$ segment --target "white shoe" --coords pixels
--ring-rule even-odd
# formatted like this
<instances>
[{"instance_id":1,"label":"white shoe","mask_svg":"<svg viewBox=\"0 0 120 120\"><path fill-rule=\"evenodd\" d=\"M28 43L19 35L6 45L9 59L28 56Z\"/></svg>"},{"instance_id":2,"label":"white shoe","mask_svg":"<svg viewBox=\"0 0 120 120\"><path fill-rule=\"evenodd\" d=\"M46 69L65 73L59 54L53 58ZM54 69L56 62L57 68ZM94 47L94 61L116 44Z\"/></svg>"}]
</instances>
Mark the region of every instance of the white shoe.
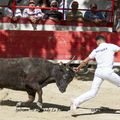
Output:
<instances>
[{"instance_id":1,"label":"white shoe","mask_svg":"<svg viewBox=\"0 0 120 120\"><path fill-rule=\"evenodd\" d=\"M75 105L73 101L72 100L70 107L70 111L72 116L76 115L77 106Z\"/></svg>"}]
</instances>

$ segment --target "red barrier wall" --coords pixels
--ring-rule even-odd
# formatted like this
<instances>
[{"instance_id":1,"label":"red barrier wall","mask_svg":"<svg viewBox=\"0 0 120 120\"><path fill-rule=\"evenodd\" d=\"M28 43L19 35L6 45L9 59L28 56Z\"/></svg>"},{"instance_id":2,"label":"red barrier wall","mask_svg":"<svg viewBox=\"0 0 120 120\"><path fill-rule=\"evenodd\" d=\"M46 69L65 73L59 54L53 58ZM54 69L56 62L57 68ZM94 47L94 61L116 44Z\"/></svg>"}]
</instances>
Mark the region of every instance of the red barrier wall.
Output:
<instances>
[{"instance_id":1,"label":"red barrier wall","mask_svg":"<svg viewBox=\"0 0 120 120\"><path fill-rule=\"evenodd\" d=\"M86 32L60 31L21 31L15 30L10 31L0 30L0 57L6 58L7 57L28 57L26 56L35 57L43 57L49 59L65 60L69 60L71 57L76 56L76 59L84 59L96 46L95 39L94 39L96 35L101 34L105 35L107 37L107 41L118 45L120 46L120 34L107 32ZM115 60L119 62L120 62L120 54L117 54L116 58Z\"/></svg>"}]
</instances>

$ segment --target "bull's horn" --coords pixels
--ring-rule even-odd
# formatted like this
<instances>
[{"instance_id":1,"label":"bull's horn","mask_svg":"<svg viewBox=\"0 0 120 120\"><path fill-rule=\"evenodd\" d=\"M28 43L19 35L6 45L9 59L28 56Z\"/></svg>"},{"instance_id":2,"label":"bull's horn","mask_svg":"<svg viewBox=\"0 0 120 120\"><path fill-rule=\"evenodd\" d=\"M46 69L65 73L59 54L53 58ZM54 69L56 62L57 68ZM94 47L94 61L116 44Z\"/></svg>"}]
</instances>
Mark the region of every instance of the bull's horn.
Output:
<instances>
[{"instance_id":1,"label":"bull's horn","mask_svg":"<svg viewBox=\"0 0 120 120\"><path fill-rule=\"evenodd\" d=\"M69 66L70 62L71 64L72 62L75 58L77 56L73 56L71 60L67 63L66 62L66 66Z\"/></svg>"}]
</instances>

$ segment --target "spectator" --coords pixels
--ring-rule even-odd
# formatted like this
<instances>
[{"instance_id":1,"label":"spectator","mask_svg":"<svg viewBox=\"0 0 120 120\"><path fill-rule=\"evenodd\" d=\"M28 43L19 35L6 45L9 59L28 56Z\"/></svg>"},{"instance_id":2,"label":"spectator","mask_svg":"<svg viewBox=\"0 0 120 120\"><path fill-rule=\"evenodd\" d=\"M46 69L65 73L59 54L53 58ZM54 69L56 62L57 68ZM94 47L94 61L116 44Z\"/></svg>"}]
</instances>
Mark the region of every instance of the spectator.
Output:
<instances>
[{"instance_id":1,"label":"spectator","mask_svg":"<svg viewBox=\"0 0 120 120\"><path fill-rule=\"evenodd\" d=\"M86 11L84 15L84 19L87 21L90 21L96 23L100 23L104 21L105 21L105 19L102 13L102 12L95 11L97 10L97 4L93 3L90 5L90 10Z\"/></svg>"},{"instance_id":2,"label":"spectator","mask_svg":"<svg viewBox=\"0 0 120 120\"><path fill-rule=\"evenodd\" d=\"M120 26L120 8L117 8L115 12L114 23L114 29L117 29L118 26Z\"/></svg>"},{"instance_id":3,"label":"spectator","mask_svg":"<svg viewBox=\"0 0 120 120\"><path fill-rule=\"evenodd\" d=\"M83 21L83 16L82 12L78 10L79 4L77 1L73 1L71 5L72 10L68 11L66 17L68 22L69 21L81 21L79 22Z\"/></svg>"},{"instance_id":4,"label":"spectator","mask_svg":"<svg viewBox=\"0 0 120 120\"><path fill-rule=\"evenodd\" d=\"M50 1L48 0L38 0L37 5L39 5L41 7L50 7Z\"/></svg>"},{"instance_id":5,"label":"spectator","mask_svg":"<svg viewBox=\"0 0 120 120\"><path fill-rule=\"evenodd\" d=\"M54 21L59 22L62 20L63 20L63 14L60 12L59 12L57 8L58 8L58 2L55 0L53 0L50 5L51 9L51 10L46 13L44 17L44 19L50 19Z\"/></svg>"},{"instance_id":6,"label":"spectator","mask_svg":"<svg viewBox=\"0 0 120 120\"><path fill-rule=\"evenodd\" d=\"M58 3L59 4L64 0L56 0ZM51 2L54 0L49 0L51 4Z\"/></svg>"},{"instance_id":7,"label":"spectator","mask_svg":"<svg viewBox=\"0 0 120 120\"><path fill-rule=\"evenodd\" d=\"M109 21L111 20L112 23L113 21L113 29L114 33L117 29L117 28L120 24L120 8L118 6L118 2L119 1L115 0L114 3L114 20L110 18L113 18L112 13L110 12L105 12L104 16L105 16L106 21L110 20ZM112 10L112 6L108 6L107 9L108 10Z\"/></svg>"},{"instance_id":8,"label":"spectator","mask_svg":"<svg viewBox=\"0 0 120 120\"><path fill-rule=\"evenodd\" d=\"M3 16L3 9L4 8L0 7L0 18L4 17Z\"/></svg>"},{"instance_id":9,"label":"spectator","mask_svg":"<svg viewBox=\"0 0 120 120\"><path fill-rule=\"evenodd\" d=\"M21 16L22 18L22 14L20 9L12 9L11 4L12 4L10 0L8 4L9 7L5 7L4 10L4 16L10 18L10 20L12 20L14 22L18 21Z\"/></svg>"},{"instance_id":10,"label":"spectator","mask_svg":"<svg viewBox=\"0 0 120 120\"><path fill-rule=\"evenodd\" d=\"M43 8L46 7L50 7L50 3L49 0L38 0L37 5ZM46 14L48 10L43 9L42 11L45 15Z\"/></svg>"},{"instance_id":11,"label":"spectator","mask_svg":"<svg viewBox=\"0 0 120 120\"><path fill-rule=\"evenodd\" d=\"M29 2L29 0L17 0L15 1L19 4L17 5L23 6L27 6Z\"/></svg>"},{"instance_id":12,"label":"spectator","mask_svg":"<svg viewBox=\"0 0 120 120\"><path fill-rule=\"evenodd\" d=\"M28 18L32 23L36 23L39 22L43 18L43 14L42 11L39 9L34 8L35 7L35 2L33 0L29 2L29 7L31 7L31 8L26 8L26 9L24 9L24 11L23 11L23 16L24 18ZM33 8L32 8L33 7Z\"/></svg>"}]
</instances>

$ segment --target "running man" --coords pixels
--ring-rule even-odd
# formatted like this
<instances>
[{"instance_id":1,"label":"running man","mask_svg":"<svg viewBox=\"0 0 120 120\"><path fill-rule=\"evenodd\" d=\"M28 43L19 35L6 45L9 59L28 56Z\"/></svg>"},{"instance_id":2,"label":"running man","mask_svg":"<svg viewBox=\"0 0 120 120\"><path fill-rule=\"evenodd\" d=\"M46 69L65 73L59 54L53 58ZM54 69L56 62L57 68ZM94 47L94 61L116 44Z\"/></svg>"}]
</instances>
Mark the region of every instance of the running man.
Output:
<instances>
[{"instance_id":1,"label":"running man","mask_svg":"<svg viewBox=\"0 0 120 120\"><path fill-rule=\"evenodd\" d=\"M106 38L104 36L100 35L99 34L96 38L96 42L98 46L97 48L93 50L89 56L85 59L83 61L78 67L74 68L75 71L78 71L83 67L90 61L88 60L95 59L97 63L97 68L95 72L94 77L91 88L89 91L79 96L72 101L70 109L71 109L72 113L73 116L75 113L75 111L79 105L88 100L96 96L97 93L101 85L104 80L107 80L112 83L119 87L120 87L120 76L119 76L114 72L112 68L113 68L114 55L116 52L120 52L120 47L116 45L112 44L106 43Z\"/></svg>"}]
</instances>

